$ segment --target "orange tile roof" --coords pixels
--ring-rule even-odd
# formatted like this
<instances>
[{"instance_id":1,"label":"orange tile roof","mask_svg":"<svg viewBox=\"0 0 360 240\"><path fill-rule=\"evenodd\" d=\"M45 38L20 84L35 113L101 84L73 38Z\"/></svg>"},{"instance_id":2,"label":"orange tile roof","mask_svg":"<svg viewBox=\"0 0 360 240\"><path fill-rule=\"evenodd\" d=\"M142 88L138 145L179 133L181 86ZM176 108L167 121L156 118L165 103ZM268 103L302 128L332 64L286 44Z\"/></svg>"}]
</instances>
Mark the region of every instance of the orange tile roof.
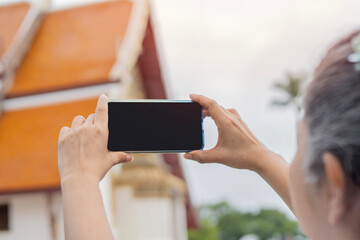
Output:
<instances>
[{"instance_id":1,"label":"orange tile roof","mask_svg":"<svg viewBox=\"0 0 360 240\"><path fill-rule=\"evenodd\" d=\"M4 54L10 45L14 37L24 18L30 6L28 3L18 3L16 4L7 5L3 6L0 6L0 57Z\"/></svg>"},{"instance_id":2,"label":"orange tile roof","mask_svg":"<svg viewBox=\"0 0 360 240\"><path fill-rule=\"evenodd\" d=\"M132 8L132 3L127 1L110 1L57 11L48 13L45 17L36 37L14 80L14 85L7 96L12 96L26 95L34 93L50 91L100 83L104 82L108 82L108 75L116 56L116 46L120 46L125 34L129 20Z\"/></svg>"},{"instance_id":3,"label":"orange tile roof","mask_svg":"<svg viewBox=\"0 0 360 240\"><path fill-rule=\"evenodd\" d=\"M72 118L81 113L85 118L94 111L96 105L97 99L88 99L74 102L22 110L4 112L0 119L0 193L31 191L56 188L60 188L60 183L57 164L57 144L59 131L63 125L71 126Z\"/></svg>"}]
</instances>

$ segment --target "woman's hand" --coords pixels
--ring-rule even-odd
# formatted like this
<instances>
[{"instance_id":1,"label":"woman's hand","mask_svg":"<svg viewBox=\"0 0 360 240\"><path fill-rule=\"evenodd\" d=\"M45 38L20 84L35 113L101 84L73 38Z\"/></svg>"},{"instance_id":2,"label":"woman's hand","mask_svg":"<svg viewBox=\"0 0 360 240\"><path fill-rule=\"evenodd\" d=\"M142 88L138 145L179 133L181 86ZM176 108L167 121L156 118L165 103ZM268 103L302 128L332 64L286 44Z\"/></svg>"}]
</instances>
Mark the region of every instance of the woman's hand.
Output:
<instances>
[{"instance_id":1,"label":"woman's hand","mask_svg":"<svg viewBox=\"0 0 360 240\"><path fill-rule=\"evenodd\" d=\"M218 129L218 141L215 147L209 150L198 150L190 152L183 156L187 159L192 159L202 163L221 163L235 168L252 170L257 171L260 165L261 159L267 158L267 156L274 154L265 147L251 132L239 115L235 109L225 109L213 100L200 95L191 94L190 97L193 101L197 102L204 107L204 117L209 116L215 121Z\"/></svg>"},{"instance_id":2,"label":"woman's hand","mask_svg":"<svg viewBox=\"0 0 360 240\"><path fill-rule=\"evenodd\" d=\"M211 116L217 125L218 131L218 141L215 147L209 150L198 150L185 154L184 158L193 159L201 163L221 163L235 168L244 169L248 169L257 172L280 196L291 209L291 204L288 184L289 168L289 164L279 155L269 150L254 136L238 114L235 109L225 109L214 101L203 96L191 94L190 98L204 107L204 116Z\"/></svg>"},{"instance_id":3,"label":"woman's hand","mask_svg":"<svg viewBox=\"0 0 360 240\"><path fill-rule=\"evenodd\" d=\"M76 116L73 120L71 128L67 127L63 127L60 132L58 146L58 166L61 179L61 182L74 178L92 180L99 182L109 170L113 166L119 163L132 161L133 157L123 152L108 152L107 148L108 134L108 107L107 103L108 99L105 95L100 95L95 112L95 113L89 115L87 119L82 116Z\"/></svg>"}]
</instances>

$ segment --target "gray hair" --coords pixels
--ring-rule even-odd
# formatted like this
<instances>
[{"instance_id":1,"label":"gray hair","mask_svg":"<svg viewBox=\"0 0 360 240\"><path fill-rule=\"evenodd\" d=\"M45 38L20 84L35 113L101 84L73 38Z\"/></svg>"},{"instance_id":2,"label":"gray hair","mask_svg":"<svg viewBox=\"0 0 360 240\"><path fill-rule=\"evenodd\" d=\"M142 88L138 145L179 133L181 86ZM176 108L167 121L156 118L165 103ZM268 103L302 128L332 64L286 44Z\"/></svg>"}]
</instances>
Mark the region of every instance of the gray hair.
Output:
<instances>
[{"instance_id":1,"label":"gray hair","mask_svg":"<svg viewBox=\"0 0 360 240\"><path fill-rule=\"evenodd\" d=\"M356 71L353 64L347 61L347 57L352 53L351 40L354 36L360 34L359 30L342 40L331 48L325 56L315 71L313 80L309 85L305 99L305 120L309 130L307 148L305 156L304 165L307 182L319 183L323 176L324 172L324 168L322 160L322 154L326 152L331 152L339 158L348 182L348 187L354 184L360 187L360 71Z\"/></svg>"}]
</instances>

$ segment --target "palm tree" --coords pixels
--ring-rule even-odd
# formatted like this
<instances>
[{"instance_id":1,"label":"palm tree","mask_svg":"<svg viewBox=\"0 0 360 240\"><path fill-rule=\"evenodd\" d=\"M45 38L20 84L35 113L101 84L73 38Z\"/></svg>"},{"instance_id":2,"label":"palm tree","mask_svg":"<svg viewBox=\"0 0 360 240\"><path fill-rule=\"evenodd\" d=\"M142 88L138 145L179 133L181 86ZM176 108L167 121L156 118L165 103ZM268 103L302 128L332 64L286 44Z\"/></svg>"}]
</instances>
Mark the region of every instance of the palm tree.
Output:
<instances>
[{"instance_id":1,"label":"palm tree","mask_svg":"<svg viewBox=\"0 0 360 240\"><path fill-rule=\"evenodd\" d=\"M271 102L273 106L287 107L289 106L294 108L295 109L297 120L299 116L301 111L301 94L302 84L304 81L304 76L297 75L290 73L288 73L285 81L277 82L273 85L274 88L280 91L285 95L285 99L275 99Z\"/></svg>"}]
</instances>

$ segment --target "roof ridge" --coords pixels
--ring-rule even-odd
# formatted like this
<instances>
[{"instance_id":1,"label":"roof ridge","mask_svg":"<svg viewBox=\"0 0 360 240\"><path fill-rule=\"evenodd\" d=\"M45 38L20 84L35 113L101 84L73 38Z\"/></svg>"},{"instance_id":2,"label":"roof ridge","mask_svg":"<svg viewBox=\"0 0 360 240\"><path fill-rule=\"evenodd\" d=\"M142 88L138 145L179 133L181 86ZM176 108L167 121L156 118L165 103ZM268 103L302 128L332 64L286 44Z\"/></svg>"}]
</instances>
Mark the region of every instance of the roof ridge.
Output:
<instances>
[{"instance_id":1,"label":"roof ridge","mask_svg":"<svg viewBox=\"0 0 360 240\"><path fill-rule=\"evenodd\" d=\"M108 82L100 83L95 85L91 85L83 86L75 88L59 89L53 91L47 92L43 92L10 98L4 99L3 104L3 111L11 111L21 109L26 109L35 108L47 105L51 105L62 104L67 102L78 101L84 99L92 98L97 97L101 94L110 91L108 90L117 86L122 83L119 81Z\"/></svg>"},{"instance_id":2,"label":"roof ridge","mask_svg":"<svg viewBox=\"0 0 360 240\"><path fill-rule=\"evenodd\" d=\"M11 87L15 71L20 65L33 41L41 23L44 16L45 11L49 6L49 0L42 0L41 4L32 4L28 10L9 47L6 51L2 56L0 60L0 115L2 108L2 102L8 89Z\"/></svg>"},{"instance_id":3,"label":"roof ridge","mask_svg":"<svg viewBox=\"0 0 360 240\"><path fill-rule=\"evenodd\" d=\"M49 12L54 13L71 10L82 8L92 7L96 5L105 5L111 3L128 2L132 2L134 1L126 0L121 0L123 1L115 0L109 0L99 1L93 0L93 2L80 2L72 3L64 6L52 9L49 9Z\"/></svg>"}]
</instances>

